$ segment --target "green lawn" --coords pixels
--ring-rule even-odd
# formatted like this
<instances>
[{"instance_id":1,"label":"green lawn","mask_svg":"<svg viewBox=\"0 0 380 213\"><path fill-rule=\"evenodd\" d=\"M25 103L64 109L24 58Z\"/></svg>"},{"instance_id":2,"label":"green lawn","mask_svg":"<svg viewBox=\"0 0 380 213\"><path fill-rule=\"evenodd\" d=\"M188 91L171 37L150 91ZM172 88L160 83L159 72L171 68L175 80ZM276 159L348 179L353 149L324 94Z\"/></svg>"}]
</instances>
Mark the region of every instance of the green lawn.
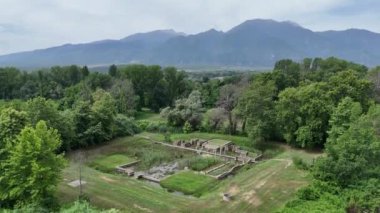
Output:
<instances>
[{"instance_id":1,"label":"green lawn","mask_svg":"<svg viewBox=\"0 0 380 213\"><path fill-rule=\"evenodd\" d=\"M119 154L112 154L114 155L105 156L101 156L96 159L92 162L90 164L92 167L101 171L107 172L111 172L115 170L115 167L125 164L131 163L137 160L134 158L129 157L125 155Z\"/></svg>"},{"instance_id":2,"label":"green lawn","mask_svg":"<svg viewBox=\"0 0 380 213\"><path fill-rule=\"evenodd\" d=\"M166 188L173 191L178 191L182 192L187 195L191 195L200 196L204 193L210 189L216 184L217 180L211 177L204 175L191 171L184 171L179 173L178 173L171 176L161 181L161 185Z\"/></svg>"}]
</instances>

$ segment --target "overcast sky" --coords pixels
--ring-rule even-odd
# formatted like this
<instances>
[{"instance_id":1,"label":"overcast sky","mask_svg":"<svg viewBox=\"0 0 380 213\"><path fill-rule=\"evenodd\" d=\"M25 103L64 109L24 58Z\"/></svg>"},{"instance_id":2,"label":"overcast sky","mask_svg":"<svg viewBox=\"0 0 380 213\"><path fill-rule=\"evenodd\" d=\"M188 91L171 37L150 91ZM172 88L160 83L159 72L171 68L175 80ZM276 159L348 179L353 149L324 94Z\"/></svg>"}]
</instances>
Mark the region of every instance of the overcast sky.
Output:
<instances>
[{"instance_id":1,"label":"overcast sky","mask_svg":"<svg viewBox=\"0 0 380 213\"><path fill-rule=\"evenodd\" d=\"M67 43L80 43L104 39L119 39L137 32L145 32L160 29L172 29L190 34L201 32L212 28L225 31L246 20L258 18L271 19L282 21L291 20L307 28L317 31L333 29L338 30L350 28L360 28L380 32L380 0L374 0L42 0L0 0L0 54L4 54L33 49L50 47Z\"/></svg>"}]
</instances>

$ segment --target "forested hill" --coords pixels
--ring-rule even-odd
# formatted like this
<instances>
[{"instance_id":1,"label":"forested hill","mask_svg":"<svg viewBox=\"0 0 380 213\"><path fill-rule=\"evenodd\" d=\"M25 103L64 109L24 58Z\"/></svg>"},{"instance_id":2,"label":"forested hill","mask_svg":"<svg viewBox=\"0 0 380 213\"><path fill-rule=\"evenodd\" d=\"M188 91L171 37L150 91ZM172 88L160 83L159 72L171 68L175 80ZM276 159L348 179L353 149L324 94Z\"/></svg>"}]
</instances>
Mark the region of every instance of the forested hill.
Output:
<instances>
[{"instance_id":1,"label":"forested hill","mask_svg":"<svg viewBox=\"0 0 380 213\"><path fill-rule=\"evenodd\" d=\"M33 67L43 67L55 65L67 65L71 64L86 65L93 65L137 63L185 66L223 66L264 67L272 67L278 59L289 58L295 60L300 60L306 57L325 57L334 56L370 66L378 65L380 55L380 34L364 30L352 29L341 31L314 32L291 22L281 22L260 19L247 21L226 32L211 30L193 35L187 35L170 30L163 30L137 34L118 40L105 40L83 44L69 44L51 48L0 56L0 66Z\"/></svg>"}]
</instances>

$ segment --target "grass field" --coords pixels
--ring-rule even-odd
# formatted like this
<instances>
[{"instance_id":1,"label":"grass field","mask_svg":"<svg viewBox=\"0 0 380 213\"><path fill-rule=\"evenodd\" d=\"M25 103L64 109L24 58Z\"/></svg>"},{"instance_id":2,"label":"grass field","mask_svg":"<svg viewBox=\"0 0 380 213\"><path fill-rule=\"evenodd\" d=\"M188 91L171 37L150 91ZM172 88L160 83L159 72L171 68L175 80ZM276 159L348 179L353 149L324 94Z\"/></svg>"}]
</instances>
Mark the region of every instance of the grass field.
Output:
<instances>
[{"instance_id":1,"label":"grass field","mask_svg":"<svg viewBox=\"0 0 380 213\"><path fill-rule=\"evenodd\" d=\"M282 207L285 203L293 198L297 189L308 184L311 179L306 171L296 169L292 162L292 157L297 156L308 162L320 154L310 153L300 150L295 150L283 145L272 144L273 148L281 147L274 158L252 165L244 167L234 176L218 182L210 191L197 198L171 193L157 185L116 174L105 173L94 169L85 165L83 169L83 178L87 183L84 187L84 193L89 197L92 204L102 208L108 208L112 207L120 209L124 212L273 212ZM85 151L86 161L91 162L100 156L107 156L121 153L131 157L142 157L141 152L156 151L165 153L165 160L171 161L182 154L177 150L171 150L158 145L154 145L145 139L137 137L127 137L112 141L104 145ZM66 184L79 178L79 167L75 151L68 154L69 166L64 170L63 179L59 187L57 196L62 204L77 200L80 189L71 187ZM223 139L232 137L201 133L185 135L188 139L194 137L203 138L212 138L219 137ZM228 202L222 201L221 194L226 192L232 194L232 201ZM243 145L249 139L242 137L233 137ZM184 158L192 156L182 152ZM162 136L157 134L152 136L158 138Z\"/></svg>"},{"instance_id":2,"label":"grass field","mask_svg":"<svg viewBox=\"0 0 380 213\"><path fill-rule=\"evenodd\" d=\"M101 171L106 172L111 172L115 170L116 166L119 166L125 164L131 163L137 160L134 158L129 157L125 155L119 154L112 154L114 155L105 156L101 156L96 159L90 163L90 166Z\"/></svg>"},{"instance_id":3,"label":"grass field","mask_svg":"<svg viewBox=\"0 0 380 213\"><path fill-rule=\"evenodd\" d=\"M213 188L214 185L216 184L217 180L211 177L204 175L191 171L185 171L178 173L171 176L163 180L162 180L160 184L164 187L172 191L177 191L182 192L187 195L201 196L204 193Z\"/></svg>"}]
</instances>

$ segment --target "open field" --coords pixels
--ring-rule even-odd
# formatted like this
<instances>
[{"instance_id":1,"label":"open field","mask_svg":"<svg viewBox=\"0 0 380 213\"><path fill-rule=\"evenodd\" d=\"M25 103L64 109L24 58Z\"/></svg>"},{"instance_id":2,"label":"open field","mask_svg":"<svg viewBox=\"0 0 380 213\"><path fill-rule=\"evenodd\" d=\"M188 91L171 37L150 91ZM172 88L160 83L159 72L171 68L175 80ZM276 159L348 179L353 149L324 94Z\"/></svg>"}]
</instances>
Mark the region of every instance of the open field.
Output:
<instances>
[{"instance_id":1,"label":"open field","mask_svg":"<svg viewBox=\"0 0 380 213\"><path fill-rule=\"evenodd\" d=\"M311 153L286 147L272 159L263 161L257 164L245 166L234 176L210 185L211 189L204 192L200 198L196 198L169 192L157 184L138 180L117 174L110 174L99 171L85 165L83 169L83 178L87 183L84 187L84 192L95 206L105 208L114 207L127 212L242 212L272 212L280 208L293 197L297 189L308 184L311 179L307 172L296 169L291 160L293 156L297 156L309 162L319 154ZM112 141L106 145L98 147L85 151L86 160L90 162L97 159L99 155L106 156L116 154L124 154L130 157L142 158L147 156L141 154L138 150L142 152L155 151L163 153L162 161L167 161L178 159L194 156L179 150L168 150L168 148L153 144L145 139L138 137L127 137ZM62 204L75 200L79 194L79 189L68 186L68 182L78 179L78 161L75 160L76 152L72 152L68 156L70 164L64 171L64 178L59 187L58 196ZM229 140L235 142L234 138L238 139L236 143L244 144L249 139L242 137L234 137L222 135L197 133L193 137L204 138L217 138ZM221 193L229 192L233 197L231 202L222 201ZM180 139L180 135L187 136L182 139L191 138L191 134L172 135ZM159 138L163 135L155 134L148 134L152 137ZM273 144L274 148L279 145Z\"/></svg>"},{"instance_id":2,"label":"open field","mask_svg":"<svg viewBox=\"0 0 380 213\"><path fill-rule=\"evenodd\" d=\"M125 155L119 154L113 154L115 155L105 156L101 156L90 163L90 166L97 169L101 171L107 172L111 172L115 170L115 167L119 166L123 164L127 164L136 161L136 159L134 158L129 157Z\"/></svg>"},{"instance_id":3,"label":"open field","mask_svg":"<svg viewBox=\"0 0 380 213\"><path fill-rule=\"evenodd\" d=\"M182 192L187 195L192 195L199 196L206 192L210 189L216 184L217 180L211 177L194 172L190 171L184 171L173 175L161 181L161 185L169 190Z\"/></svg>"}]
</instances>

